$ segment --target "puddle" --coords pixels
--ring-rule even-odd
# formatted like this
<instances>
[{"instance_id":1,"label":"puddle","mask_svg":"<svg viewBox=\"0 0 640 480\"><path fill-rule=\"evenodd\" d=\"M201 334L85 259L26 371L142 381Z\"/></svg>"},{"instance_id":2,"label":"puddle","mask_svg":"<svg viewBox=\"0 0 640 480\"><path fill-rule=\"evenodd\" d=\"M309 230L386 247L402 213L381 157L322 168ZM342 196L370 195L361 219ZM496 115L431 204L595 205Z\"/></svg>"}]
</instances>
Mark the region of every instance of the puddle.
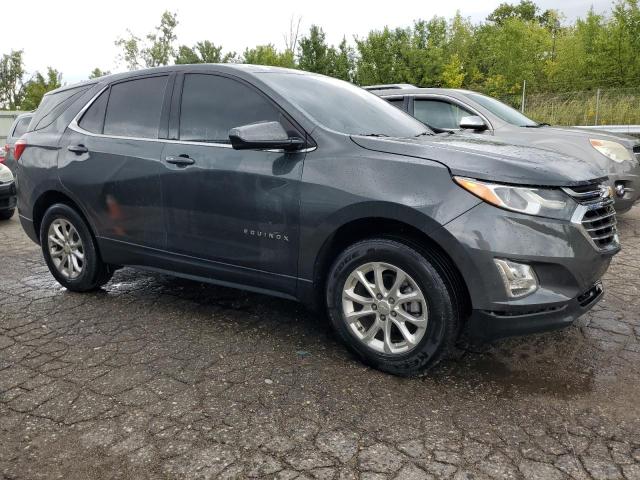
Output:
<instances>
[{"instance_id":1,"label":"puddle","mask_svg":"<svg viewBox=\"0 0 640 480\"><path fill-rule=\"evenodd\" d=\"M560 399L571 399L588 395L594 391L594 376L591 369L579 372L570 371L557 365L553 365L546 363L533 363L526 361L527 369L516 369L512 366L490 355L469 355L457 361L449 363L434 375L442 380L456 382L463 381L471 385L482 384L498 387L503 395L511 396L519 394L548 396Z\"/></svg>"}]
</instances>

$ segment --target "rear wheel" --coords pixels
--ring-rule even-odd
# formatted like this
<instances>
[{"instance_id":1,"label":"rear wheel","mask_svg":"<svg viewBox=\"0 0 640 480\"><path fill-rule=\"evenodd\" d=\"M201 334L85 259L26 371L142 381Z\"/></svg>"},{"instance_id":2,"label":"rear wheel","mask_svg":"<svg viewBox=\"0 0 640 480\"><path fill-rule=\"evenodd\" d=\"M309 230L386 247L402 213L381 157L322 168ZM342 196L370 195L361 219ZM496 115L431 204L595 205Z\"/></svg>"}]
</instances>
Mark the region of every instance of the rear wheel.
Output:
<instances>
[{"instance_id":1,"label":"rear wheel","mask_svg":"<svg viewBox=\"0 0 640 480\"><path fill-rule=\"evenodd\" d=\"M40 233L40 239L44 257L51 273L61 285L72 291L83 292L97 289L109 281L113 273L112 269L101 261L96 243L84 219L71 207L65 204L55 204L46 211L41 224Z\"/></svg>"},{"instance_id":2,"label":"rear wheel","mask_svg":"<svg viewBox=\"0 0 640 480\"><path fill-rule=\"evenodd\" d=\"M9 210L1 210L0 213L0 219L1 221L8 220L12 218L15 212L15 209L11 209Z\"/></svg>"},{"instance_id":3,"label":"rear wheel","mask_svg":"<svg viewBox=\"0 0 640 480\"><path fill-rule=\"evenodd\" d=\"M333 326L343 341L366 363L378 369L391 373L404 376L417 374L433 366L448 354L454 343L457 335L459 322L459 306L454 304L455 296L451 295L451 287L444 276L439 273L436 264L409 246L399 241L386 239L371 239L354 244L339 255L329 273L326 296L329 315Z\"/></svg>"}]
</instances>

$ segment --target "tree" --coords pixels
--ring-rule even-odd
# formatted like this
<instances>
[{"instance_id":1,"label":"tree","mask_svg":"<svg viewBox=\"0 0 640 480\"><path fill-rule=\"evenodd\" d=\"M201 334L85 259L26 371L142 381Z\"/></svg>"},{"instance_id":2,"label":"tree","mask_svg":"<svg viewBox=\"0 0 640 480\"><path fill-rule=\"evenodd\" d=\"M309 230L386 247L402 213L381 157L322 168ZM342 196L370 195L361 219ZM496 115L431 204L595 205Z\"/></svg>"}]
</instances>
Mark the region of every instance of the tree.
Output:
<instances>
[{"instance_id":1,"label":"tree","mask_svg":"<svg viewBox=\"0 0 640 480\"><path fill-rule=\"evenodd\" d=\"M104 71L99 68L95 68L89 75L89 79L95 79L103 76L110 75L111 71Z\"/></svg>"},{"instance_id":2,"label":"tree","mask_svg":"<svg viewBox=\"0 0 640 480\"><path fill-rule=\"evenodd\" d=\"M295 68L295 62L293 52L286 50L283 52L279 52L272 43L265 45L260 45L250 49L246 49L243 55L242 62L247 64L266 65L293 68Z\"/></svg>"},{"instance_id":3,"label":"tree","mask_svg":"<svg viewBox=\"0 0 640 480\"><path fill-rule=\"evenodd\" d=\"M4 109L13 110L18 109L24 93L22 80L25 73L23 62L23 50L16 51L12 50L9 54L3 54L0 60L0 108Z\"/></svg>"},{"instance_id":4,"label":"tree","mask_svg":"<svg viewBox=\"0 0 640 480\"><path fill-rule=\"evenodd\" d=\"M48 67L46 77L38 72L25 84L24 93L24 98L20 107L24 110L35 110L39 105L44 95L48 92L61 86L62 74L50 67Z\"/></svg>"},{"instance_id":5,"label":"tree","mask_svg":"<svg viewBox=\"0 0 640 480\"><path fill-rule=\"evenodd\" d=\"M166 11L161 16L160 25L157 26L154 32L147 34L144 40L128 31L128 38L119 38L115 43L122 51L120 58L131 71L142 67L155 67L164 65L168 65L175 55L174 43L176 39L175 30L178 24L177 18L177 14Z\"/></svg>"},{"instance_id":6,"label":"tree","mask_svg":"<svg viewBox=\"0 0 640 480\"><path fill-rule=\"evenodd\" d=\"M237 59L235 52L222 53L222 46L218 46L207 40L197 43L194 47L190 47L183 45L178 48L178 52L174 63L179 64L215 63L227 63L232 62Z\"/></svg>"},{"instance_id":7,"label":"tree","mask_svg":"<svg viewBox=\"0 0 640 480\"><path fill-rule=\"evenodd\" d=\"M325 41L326 36L322 28L316 25L312 25L308 35L301 38L299 42L299 52L298 65L300 69L312 72L324 74L328 74L330 68L329 47Z\"/></svg>"},{"instance_id":8,"label":"tree","mask_svg":"<svg viewBox=\"0 0 640 480\"><path fill-rule=\"evenodd\" d=\"M298 68L304 70L331 76L345 80L351 80L354 68L354 52L348 45L344 37L337 50L333 45L329 46L326 41L326 36L322 28L316 25L312 25L308 35L302 37L299 42Z\"/></svg>"}]
</instances>

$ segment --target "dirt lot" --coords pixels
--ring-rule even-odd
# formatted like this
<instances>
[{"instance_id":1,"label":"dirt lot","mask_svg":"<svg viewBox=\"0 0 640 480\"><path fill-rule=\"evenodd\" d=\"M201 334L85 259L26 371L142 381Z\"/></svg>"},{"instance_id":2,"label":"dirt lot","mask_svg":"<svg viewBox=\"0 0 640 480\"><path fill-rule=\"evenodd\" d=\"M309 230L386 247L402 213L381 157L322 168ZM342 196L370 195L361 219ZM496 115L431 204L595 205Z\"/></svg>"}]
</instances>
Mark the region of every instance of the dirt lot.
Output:
<instances>
[{"instance_id":1,"label":"dirt lot","mask_svg":"<svg viewBox=\"0 0 640 480\"><path fill-rule=\"evenodd\" d=\"M422 478L640 479L640 207L619 219L623 248L605 278L606 298L576 325L564 331L498 342L494 345L463 351L423 379L399 379L364 367L337 342L324 321L292 302L126 269L119 271L103 291L81 295L62 290L47 272L38 248L25 237L16 217L0 227L0 479L65 478L238 478L253 477L343 479Z\"/></svg>"}]
</instances>

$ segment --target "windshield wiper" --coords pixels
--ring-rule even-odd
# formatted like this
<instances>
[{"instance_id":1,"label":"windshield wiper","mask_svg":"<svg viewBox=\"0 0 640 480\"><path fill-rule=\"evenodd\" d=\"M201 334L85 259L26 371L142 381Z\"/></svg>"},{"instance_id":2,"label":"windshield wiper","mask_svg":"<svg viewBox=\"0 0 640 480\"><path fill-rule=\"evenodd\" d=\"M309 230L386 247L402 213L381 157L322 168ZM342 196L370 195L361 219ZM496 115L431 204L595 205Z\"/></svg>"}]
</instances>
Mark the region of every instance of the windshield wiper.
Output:
<instances>
[{"instance_id":1,"label":"windshield wiper","mask_svg":"<svg viewBox=\"0 0 640 480\"><path fill-rule=\"evenodd\" d=\"M358 134L359 136L372 137L389 137L389 135L378 133L370 133L364 134L364 133L362 134Z\"/></svg>"},{"instance_id":2,"label":"windshield wiper","mask_svg":"<svg viewBox=\"0 0 640 480\"><path fill-rule=\"evenodd\" d=\"M431 136L435 135L435 133L430 131L425 131L416 135L415 136L415 137L426 136Z\"/></svg>"}]
</instances>

